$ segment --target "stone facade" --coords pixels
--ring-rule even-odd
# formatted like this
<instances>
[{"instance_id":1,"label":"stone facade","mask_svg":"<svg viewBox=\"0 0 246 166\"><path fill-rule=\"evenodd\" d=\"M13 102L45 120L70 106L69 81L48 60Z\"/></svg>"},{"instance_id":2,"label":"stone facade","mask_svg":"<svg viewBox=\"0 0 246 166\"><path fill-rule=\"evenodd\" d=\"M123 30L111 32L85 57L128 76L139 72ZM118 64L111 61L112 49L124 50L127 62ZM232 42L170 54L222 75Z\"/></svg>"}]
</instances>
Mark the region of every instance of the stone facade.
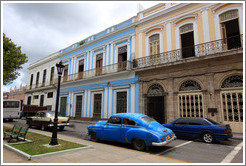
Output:
<instances>
[{"instance_id":1,"label":"stone facade","mask_svg":"<svg viewBox=\"0 0 246 166\"><path fill-rule=\"evenodd\" d=\"M164 122L166 123L170 122L179 117L179 93L184 93L179 91L181 84L187 80L193 80L197 82L201 87L201 91L196 91L184 92L186 93L201 93L203 96L203 116L214 120L218 122L223 122L221 103L221 91L224 91L221 87L223 81L227 78L233 75L243 75L243 58L242 49L240 50L232 51L222 54L216 54L209 57L198 58L192 59L186 59L180 62L177 62L170 65L165 65L154 67L150 69L136 70L136 73L139 77L139 112L141 113L148 114L147 105L147 94L150 87L155 84L159 84L163 88L164 92ZM207 110L210 108L217 108L217 113L211 113ZM242 91L242 88L234 88L238 89ZM237 131L241 133L241 130Z\"/></svg>"}]
</instances>

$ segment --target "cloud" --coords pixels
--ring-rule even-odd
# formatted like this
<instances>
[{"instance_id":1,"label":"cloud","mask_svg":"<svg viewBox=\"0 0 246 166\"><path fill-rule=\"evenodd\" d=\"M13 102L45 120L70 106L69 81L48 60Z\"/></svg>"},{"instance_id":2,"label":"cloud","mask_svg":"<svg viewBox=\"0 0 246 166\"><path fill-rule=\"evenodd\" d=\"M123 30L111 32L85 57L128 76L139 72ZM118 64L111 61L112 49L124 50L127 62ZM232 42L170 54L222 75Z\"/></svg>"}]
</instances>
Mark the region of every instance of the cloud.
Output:
<instances>
[{"instance_id":1,"label":"cloud","mask_svg":"<svg viewBox=\"0 0 246 166\"><path fill-rule=\"evenodd\" d=\"M82 40L94 34L102 31L109 27L124 21L136 15L137 13L137 4L140 3L146 8L146 6L154 5L158 2L134 2L126 1L128 2L118 1L114 2L96 1L91 2L59 3L20 3L16 2L8 3L3 3L3 31L7 37L11 38L14 43L21 47L22 52L28 56L28 63L24 64L21 70L22 76L17 79L12 85L13 86L17 83L28 84L28 69L29 65L49 55L69 46L74 43Z\"/></svg>"}]
</instances>

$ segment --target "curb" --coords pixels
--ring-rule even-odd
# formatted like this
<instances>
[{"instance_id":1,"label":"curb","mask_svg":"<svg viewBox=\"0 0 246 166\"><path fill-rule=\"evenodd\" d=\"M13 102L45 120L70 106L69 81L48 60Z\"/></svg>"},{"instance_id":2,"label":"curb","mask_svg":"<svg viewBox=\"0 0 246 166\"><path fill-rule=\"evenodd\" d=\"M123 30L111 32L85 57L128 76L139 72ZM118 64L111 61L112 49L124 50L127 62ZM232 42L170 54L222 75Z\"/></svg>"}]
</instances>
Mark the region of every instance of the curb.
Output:
<instances>
[{"instance_id":1,"label":"curb","mask_svg":"<svg viewBox=\"0 0 246 166\"><path fill-rule=\"evenodd\" d=\"M77 151L81 150L90 149L94 147L90 145L88 145L84 146L86 147L81 147L77 148L64 150L60 151L47 153L38 155L30 155L24 152L10 146L11 145L5 144L4 143L4 147L5 147L10 150L16 152L20 155L28 160L35 159L35 158L39 158L47 156L59 154L69 152Z\"/></svg>"}]
</instances>

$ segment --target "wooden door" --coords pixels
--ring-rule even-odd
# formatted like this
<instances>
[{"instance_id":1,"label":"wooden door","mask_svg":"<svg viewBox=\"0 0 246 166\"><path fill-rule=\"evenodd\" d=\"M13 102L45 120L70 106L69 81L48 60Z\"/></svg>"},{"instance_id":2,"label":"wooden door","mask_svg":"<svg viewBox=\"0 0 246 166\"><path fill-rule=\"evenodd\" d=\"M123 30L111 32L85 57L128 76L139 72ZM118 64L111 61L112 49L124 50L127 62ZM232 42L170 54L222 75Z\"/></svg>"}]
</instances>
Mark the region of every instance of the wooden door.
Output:
<instances>
[{"instance_id":1,"label":"wooden door","mask_svg":"<svg viewBox=\"0 0 246 166\"><path fill-rule=\"evenodd\" d=\"M75 119L81 119L82 109L82 99L83 99L82 95L78 95L77 97L76 95L76 108L75 115Z\"/></svg>"},{"instance_id":2,"label":"wooden door","mask_svg":"<svg viewBox=\"0 0 246 166\"><path fill-rule=\"evenodd\" d=\"M93 120L101 119L101 115L102 103L102 94L94 94L94 109L93 116Z\"/></svg>"}]
</instances>

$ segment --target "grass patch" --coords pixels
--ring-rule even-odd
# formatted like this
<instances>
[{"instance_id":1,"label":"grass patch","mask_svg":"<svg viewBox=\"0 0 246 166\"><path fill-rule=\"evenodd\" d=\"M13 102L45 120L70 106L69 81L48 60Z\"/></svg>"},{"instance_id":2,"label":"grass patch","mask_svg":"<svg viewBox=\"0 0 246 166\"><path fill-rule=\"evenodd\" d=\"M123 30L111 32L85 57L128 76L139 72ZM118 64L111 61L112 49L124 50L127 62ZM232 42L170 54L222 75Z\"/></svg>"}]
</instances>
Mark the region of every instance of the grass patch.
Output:
<instances>
[{"instance_id":1,"label":"grass patch","mask_svg":"<svg viewBox=\"0 0 246 166\"><path fill-rule=\"evenodd\" d=\"M85 147L87 145L83 145L71 142L58 139L58 144L60 144L60 146L53 147L47 148L49 147L45 147L42 145L49 144L51 140L51 137L45 136L40 134L29 132L28 132L26 136L26 139L28 139L32 141L33 142L29 142L20 144L9 144L9 145L26 153L30 155L38 155L53 152L65 150L77 148L81 147ZM4 130L6 129L8 128L4 128Z\"/></svg>"}]
</instances>

